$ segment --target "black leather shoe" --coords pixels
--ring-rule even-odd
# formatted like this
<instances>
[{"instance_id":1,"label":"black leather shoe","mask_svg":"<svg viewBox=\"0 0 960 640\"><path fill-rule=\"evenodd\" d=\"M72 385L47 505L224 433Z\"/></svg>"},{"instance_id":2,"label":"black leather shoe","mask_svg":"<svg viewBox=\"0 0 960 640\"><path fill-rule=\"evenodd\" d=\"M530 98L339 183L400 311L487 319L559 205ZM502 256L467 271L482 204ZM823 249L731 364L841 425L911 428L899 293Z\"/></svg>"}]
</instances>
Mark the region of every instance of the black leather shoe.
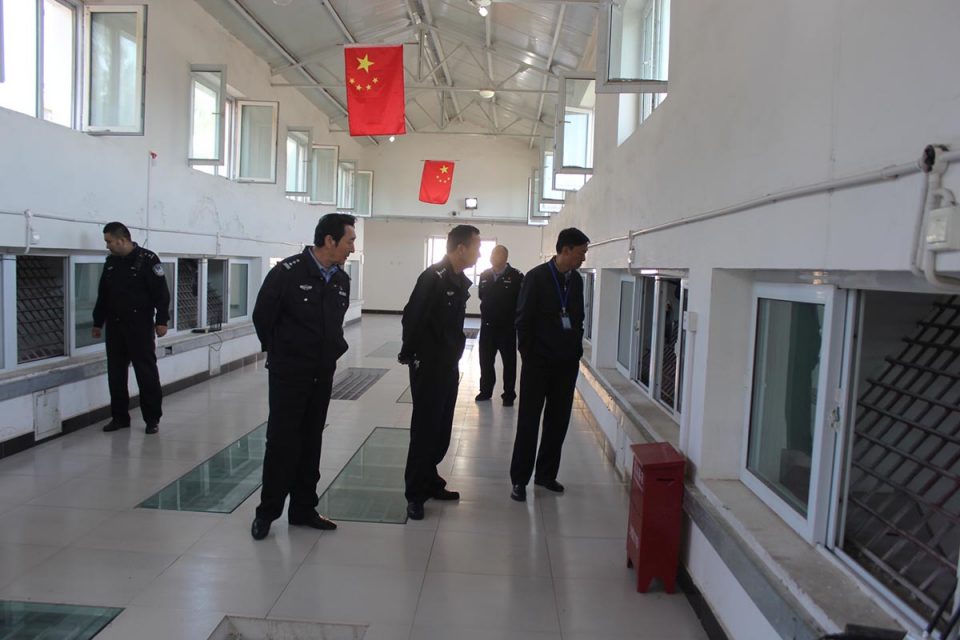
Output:
<instances>
[{"instance_id":1,"label":"black leather shoe","mask_svg":"<svg viewBox=\"0 0 960 640\"><path fill-rule=\"evenodd\" d=\"M102 430L105 432L111 432L130 427L129 423L124 424L119 422L115 420L111 420L108 424L104 426Z\"/></svg>"},{"instance_id":2,"label":"black leather shoe","mask_svg":"<svg viewBox=\"0 0 960 640\"><path fill-rule=\"evenodd\" d=\"M423 504L418 502L410 501L407 506L407 514L409 519L414 520L424 520L424 508Z\"/></svg>"},{"instance_id":3,"label":"black leather shoe","mask_svg":"<svg viewBox=\"0 0 960 640\"><path fill-rule=\"evenodd\" d=\"M563 493L565 489L563 485L555 480L539 481L535 480L534 483L550 491L558 493Z\"/></svg>"},{"instance_id":4,"label":"black leather shoe","mask_svg":"<svg viewBox=\"0 0 960 640\"><path fill-rule=\"evenodd\" d=\"M158 424L154 423L150 423L146 425L145 432L147 434L154 434L158 433L159 429Z\"/></svg>"},{"instance_id":5,"label":"black leather shoe","mask_svg":"<svg viewBox=\"0 0 960 640\"><path fill-rule=\"evenodd\" d=\"M475 397L475 401L479 402L482 401L487 401L489 400L493 397L489 394L480 393Z\"/></svg>"},{"instance_id":6,"label":"black leather shoe","mask_svg":"<svg viewBox=\"0 0 960 640\"><path fill-rule=\"evenodd\" d=\"M254 518L251 528L251 535L256 540L263 540L268 535L271 523L270 521L260 518Z\"/></svg>"},{"instance_id":7,"label":"black leather shoe","mask_svg":"<svg viewBox=\"0 0 960 640\"><path fill-rule=\"evenodd\" d=\"M526 502L526 491L524 485L514 484L510 496L514 500L520 502Z\"/></svg>"},{"instance_id":8,"label":"black leather shoe","mask_svg":"<svg viewBox=\"0 0 960 640\"><path fill-rule=\"evenodd\" d=\"M503 401L503 406L506 407L510 407L514 406L514 399L512 398L504 398Z\"/></svg>"},{"instance_id":9,"label":"black leather shoe","mask_svg":"<svg viewBox=\"0 0 960 640\"><path fill-rule=\"evenodd\" d=\"M320 530L333 530L337 529L337 524L325 517L314 512L304 517L288 517L288 524L295 526L304 526Z\"/></svg>"},{"instance_id":10,"label":"black leather shoe","mask_svg":"<svg viewBox=\"0 0 960 640\"><path fill-rule=\"evenodd\" d=\"M456 491L447 490L446 488L442 488L434 493L432 496L433 499L440 501L456 501L460 499L460 494Z\"/></svg>"}]
</instances>

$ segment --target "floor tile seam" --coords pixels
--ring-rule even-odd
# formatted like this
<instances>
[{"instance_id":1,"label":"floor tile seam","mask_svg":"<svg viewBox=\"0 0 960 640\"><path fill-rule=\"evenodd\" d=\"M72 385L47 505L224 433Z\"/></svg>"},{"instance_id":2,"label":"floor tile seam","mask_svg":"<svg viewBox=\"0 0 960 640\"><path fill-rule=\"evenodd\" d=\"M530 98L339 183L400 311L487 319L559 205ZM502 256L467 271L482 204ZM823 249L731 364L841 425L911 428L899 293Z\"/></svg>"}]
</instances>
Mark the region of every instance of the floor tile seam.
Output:
<instances>
[{"instance_id":1,"label":"floor tile seam","mask_svg":"<svg viewBox=\"0 0 960 640\"><path fill-rule=\"evenodd\" d=\"M416 603L411 621L410 630L407 636L407 640L411 640L418 613L420 608L421 601L430 564L436 544L437 538L439 534L439 522L443 517L445 510L440 508L440 514L438 518L437 527L433 529L433 538L432 538L429 552L427 556L427 562L424 568Z\"/></svg>"},{"instance_id":2,"label":"floor tile seam","mask_svg":"<svg viewBox=\"0 0 960 640\"><path fill-rule=\"evenodd\" d=\"M291 573L289 578L273 602L268 609L264 618L266 619L270 617L274 610L278 605L283 596L284 596L294 580L306 563L306 559L320 543L328 533L321 532L314 544L310 548L296 567Z\"/></svg>"},{"instance_id":3,"label":"floor tile seam","mask_svg":"<svg viewBox=\"0 0 960 640\"><path fill-rule=\"evenodd\" d=\"M551 586L554 600L555 609L557 620L557 626L561 640L564 638L563 628L560 610L560 601L558 596L557 583L557 578L554 574L550 545L550 535L545 530L544 535L544 539L547 555L547 560L550 573ZM540 511L541 521L544 522L543 506L545 501L540 500L536 501L537 509Z\"/></svg>"}]
</instances>

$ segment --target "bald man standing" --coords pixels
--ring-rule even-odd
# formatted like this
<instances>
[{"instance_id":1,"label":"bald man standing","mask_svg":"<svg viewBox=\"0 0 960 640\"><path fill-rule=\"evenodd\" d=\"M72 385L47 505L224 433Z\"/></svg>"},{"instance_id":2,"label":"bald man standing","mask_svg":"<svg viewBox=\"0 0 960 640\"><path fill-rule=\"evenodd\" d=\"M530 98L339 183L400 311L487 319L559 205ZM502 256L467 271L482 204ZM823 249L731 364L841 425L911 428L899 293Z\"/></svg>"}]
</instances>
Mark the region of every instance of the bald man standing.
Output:
<instances>
[{"instance_id":1,"label":"bald man standing","mask_svg":"<svg viewBox=\"0 0 960 640\"><path fill-rule=\"evenodd\" d=\"M498 244L491 253L492 268L485 271L480 275L479 290L481 317L481 327L479 339L480 365L481 369L480 392L476 397L477 402L491 399L496 380L495 365L496 353L500 353L503 369L503 406L512 406L516 397L516 379L517 345L515 322L516 309L523 274L508 263L508 249Z\"/></svg>"}]
</instances>

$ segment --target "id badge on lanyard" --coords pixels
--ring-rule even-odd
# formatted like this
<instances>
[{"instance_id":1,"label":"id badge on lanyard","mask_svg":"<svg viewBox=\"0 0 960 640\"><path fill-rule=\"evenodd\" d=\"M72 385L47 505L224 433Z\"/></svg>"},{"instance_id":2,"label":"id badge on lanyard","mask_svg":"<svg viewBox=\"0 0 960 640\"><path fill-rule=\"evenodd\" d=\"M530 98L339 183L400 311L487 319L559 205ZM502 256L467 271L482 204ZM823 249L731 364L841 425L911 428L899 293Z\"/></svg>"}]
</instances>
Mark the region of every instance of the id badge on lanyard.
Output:
<instances>
[{"instance_id":1,"label":"id badge on lanyard","mask_svg":"<svg viewBox=\"0 0 960 640\"><path fill-rule=\"evenodd\" d=\"M565 308L561 312L561 325L564 330L572 330L572 325L571 320Z\"/></svg>"},{"instance_id":2,"label":"id badge on lanyard","mask_svg":"<svg viewBox=\"0 0 960 640\"><path fill-rule=\"evenodd\" d=\"M556 287L561 306L560 320L563 330L567 331L572 330L572 323L568 313L566 304L570 289L569 284L565 291L562 290L558 276L552 261L550 263L550 268Z\"/></svg>"}]
</instances>

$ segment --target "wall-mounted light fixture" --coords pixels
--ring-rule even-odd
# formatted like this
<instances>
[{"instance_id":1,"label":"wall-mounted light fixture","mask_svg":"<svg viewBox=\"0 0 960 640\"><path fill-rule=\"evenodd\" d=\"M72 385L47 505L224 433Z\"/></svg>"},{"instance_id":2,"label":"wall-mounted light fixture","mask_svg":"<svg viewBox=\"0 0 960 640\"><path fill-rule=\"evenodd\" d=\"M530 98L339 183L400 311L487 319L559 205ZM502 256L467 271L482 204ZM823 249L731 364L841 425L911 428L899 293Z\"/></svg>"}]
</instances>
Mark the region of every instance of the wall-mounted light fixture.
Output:
<instances>
[{"instance_id":1,"label":"wall-mounted light fixture","mask_svg":"<svg viewBox=\"0 0 960 640\"><path fill-rule=\"evenodd\" d=\"M476 210L478 207L478 197L465 197L465 203L464 208L468 210Z\"/></svg>"}]
</instances>

